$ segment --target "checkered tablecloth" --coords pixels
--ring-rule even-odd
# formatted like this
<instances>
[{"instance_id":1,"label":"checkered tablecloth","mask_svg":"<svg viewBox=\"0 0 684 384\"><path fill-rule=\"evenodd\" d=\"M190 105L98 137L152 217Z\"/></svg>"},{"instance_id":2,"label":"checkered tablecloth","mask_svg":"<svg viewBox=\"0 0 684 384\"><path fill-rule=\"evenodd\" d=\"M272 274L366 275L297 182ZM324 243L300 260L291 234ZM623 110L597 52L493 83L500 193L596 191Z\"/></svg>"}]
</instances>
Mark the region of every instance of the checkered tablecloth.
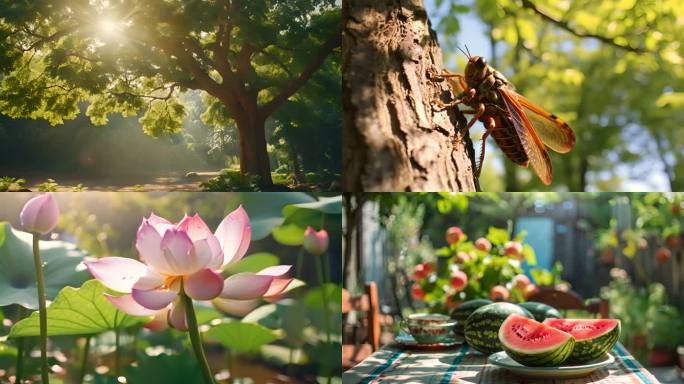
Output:
<instances>
[{"instance_id":1,"label":"checkered tablecloth","mask_svg":"<svg viewBox=\"0 0 684 384\"><path fill-rule=\"evenodd\" d=\"M615 362L594 372L590 375L582 378L561 380L533 380L519 377L501 368L488 364L486 356L475 351L466 344L452 349L437 351L422 351L403 349L391 346L374 353L357 366L343 373L342 384L414 383L418 384L483 383L507 384L524 383L583 384L587 383L616 384L631 383L635 384L648 383L655 384L659 382L650 372L640 365L624 347L618 343L611 352L615 358Z\"/></svg>"}]
</instances>

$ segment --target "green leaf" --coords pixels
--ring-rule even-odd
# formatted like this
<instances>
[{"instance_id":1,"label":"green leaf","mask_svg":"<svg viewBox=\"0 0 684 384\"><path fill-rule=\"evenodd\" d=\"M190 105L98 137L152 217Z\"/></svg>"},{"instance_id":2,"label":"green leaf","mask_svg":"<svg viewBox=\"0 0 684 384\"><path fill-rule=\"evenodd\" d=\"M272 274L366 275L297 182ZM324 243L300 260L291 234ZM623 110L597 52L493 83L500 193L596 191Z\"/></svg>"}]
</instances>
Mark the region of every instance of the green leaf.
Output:
<instances>
[{"instance_id":1,"label":"green leaf","mask_svg":"<svg viewBox=\"0 0 684 384\"><path fill-rule=\"evenodd\" d=\"M295 345L304 338L303 333L310 320L307 314L307 309L303 303L292 299L284 299L276 303L263 305L255 309L243 318L242 321L248 323L257 323L270 329L283 329L285 332L285 339Z\"/></svg>"},{"instance_id":2,"label":"green leaf","mask_svg":"<svg viewBox=\"0 0 684 384\"><path fill-rule=\"evenodd\" d=\"M317 211L326 214L334 214L341 215L342 211L342 195L331 197L322 197L317 201L305 203L287 205L283 209L283 214L286 218L299 210L305 209Z\"/></svg>"},{"instance_id":3,"label":"green leaf","mask_svg":"<svg viewBox=\"0 0 684 384\"><path fill-rule=\"evenodd\" d=\"M208 306L201 303L203 302L195 303L195 312L198 324L203 324L211 322L212 320L219 319L224 317L224 315L212 306Z\"/></svg>"},{"instance_id":4,"label":"green leaf","mask_svg":"<svg viewBox=\"0 0 684 384\"><path fill-rule=\"evenodd\" d=\"M524 257L524 258L528 265L532 266L537 264L536 255L534 250L531 246L527 244L523 244L522 253Z\"/></svg>"},{"instance_id":5,"label":"green leaf","mask_svg":"<svg viewBox=\"0 0 684 384\"><path fill-rule=\"evenodd\" d=\"M240 200L249 215L252 229L252 240L261 240L270 234L274 227L281 225L284 221L283 213L283 209L286 205L316 202L315 198L305 193L299 192L288 192L286 193L243 193Z\"/></svg>"},{"instance_id":6,"label":"green leaf","mask_svg":"<svg viewBox=\"0 0 684 384\"><path fill-rule=\"evenodd\" d=\"M32 234L13 229L9 223L0 221L0 306L17 304L27 308L34 309L38 307L37 292L32 247ZM53 300L64 286L79 286L90 277L87 271L79 266L86 254L71 244L61 241L40 241L41 258L44 264L44 271L47 300Z\"/></svg>"},{"instance_id":7,"label":"green leaf","mask_svg":"<svg viewBox=\"0 0 684 384\"><path fill-rule=\"evenodd\" d=\"M311 289L307 292L302 301L310 310L309 318L314 325L320 329L324 329L326 324L326 316L322 313L325 309L324 300L324 292L327 300L327 309L330 316L330 327L331 331L339 333L341 330L341 318L338 313L341 313L342 287L337 284L328 283Z\"/></svg>"},{"instance_id":8,"label":"green leaf","mask_svg":"<svg viewBox=\"0 0 684 384\"><path fill-rule=\"evenodd\" d=\"M288 224L273 228L272 234L274 239L280 243L286 245L293 246L297 246L303 244L304 233L305 229L295 224Z\"/></svg>"},{"instance_id":9,"label":"green leaf","mask_svg":"<svg viewBox=\"0 0 684 384\"><path fill-rule=\"evenodd\" d=\"M235 263L228 265L225 271L232 274L243 272L258 272L268 267L276 265L279 263L279 257L273 254L265 252L260 252L245 257Z\"/></svg>"},{"instance_id":10,"label":"green leaf","mask_svg":"<svg viewBox=\"0 0 684 384\"><path fill-rule=\"evenodd\" d=\"M509 234L507 230L502 229L493 227L489 227L487 236L485 237L494 245L502 245L510 240Z\"/></svg>"},{"instance_id":11,"label":"green leaf","mask_svg":"<svg viewBox=\"0 0 684 384\"><path fill-rule=\"evenodd\" d=\"M341 195L336 197L324 198L315 202L299 204L289 205L283 208L284 221L282 226L295 225L303 229L309 226L317 229L326 228L330 232L335 232L340 227L341 219Z\"/></svg>"},{"instance_id":12,"label":"green leaf","mask_svg":"<svg viewBox=\"0 0 684 384\"><path fill-rule=\"evenodd\" d=\"M257 352L262 345L268 344L278 339L277 333L256 323L248 323L232 321L223 323L209 329L205 334L210 340L216 341L228 348L239 353L244 353Z\"/></svg>"},{"instance_id":13,"label":"green leaf","mask_svg":"<svg viewBox=\"0 0 684 384\"><path fill-rule=\"evenodd\" d=\"M4 357L6 356L13 357L17 355L17 349L14 347L1 342L0 343L0 356Z\"/></svg>"},{"instance_id":14,"label":"green leaf","mask_svg":"<svg viewBox=\"0 0 684 384\"><path fill-rule=\"evenodd\" d=\"M130 327L150 320L150 317L137 317L131 316L119 310L103 296L107 289L98 280L89 280L79 288L65 287L58 295L56 299L47 309L48 336L95 334L114 329ZM29 317L18 322L11 328L9 338L39 335L39 314L36 310Z\"/></svg>"},{"instance_id":15,"label":"green leaf","mask_svg":"<svg viewBox=\"0 0 684 384\"><path fill-rule=\"evenodd\" d=\"M202 375L196 360L189 351L184 350L179 354L172 355L165 353L155 356L149 356L143 353L138 354L138 364L127 369L128 382L132 384L176 384L199 383L203 382Z\"/></svg>"}]
</instances>

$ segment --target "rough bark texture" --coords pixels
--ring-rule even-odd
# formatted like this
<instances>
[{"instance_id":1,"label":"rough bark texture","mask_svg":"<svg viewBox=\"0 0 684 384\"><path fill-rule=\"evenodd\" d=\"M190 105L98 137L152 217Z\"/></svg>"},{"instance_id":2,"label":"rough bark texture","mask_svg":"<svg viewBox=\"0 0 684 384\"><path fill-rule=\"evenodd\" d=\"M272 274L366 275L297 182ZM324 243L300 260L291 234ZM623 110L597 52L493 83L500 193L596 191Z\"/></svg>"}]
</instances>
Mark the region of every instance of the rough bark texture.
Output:
<instances>
[{"instance_id":1,"label":"rough bark texture","mask_svg":"<svg viewBox=\"0 0 684 384\"><path fill-rule=\"evenodd\" d=\"M427 75L429 70L442 71L442 54L435 35L431 29L422 0L344 0L343 5L343 99L345 112L343 134L343 189L347 191L476 191L477 180L472 176L475 163L472 143L468 135L457 127L463 127L463 116L454 107L444 111L435 111L430 101L439 98L445 101L453 100L453 96L446 82L432 82Z\"/></svg>"},{"instance_id":2,"label":"rough bark texture","mask_svg":"<svg viewBox=\"0 0 684 384\"><path fill-rule=\"evenodd\" d=\"M272 185L272 181L270 165L270 161L267 150L267 143L265 133L265 120L258 116L246 116L247 121L240 124L240 120L236 119L239 134L240 144L240 166L241 172L260 176L260 184L268 186Z\"/></svg>"}]
</instances>

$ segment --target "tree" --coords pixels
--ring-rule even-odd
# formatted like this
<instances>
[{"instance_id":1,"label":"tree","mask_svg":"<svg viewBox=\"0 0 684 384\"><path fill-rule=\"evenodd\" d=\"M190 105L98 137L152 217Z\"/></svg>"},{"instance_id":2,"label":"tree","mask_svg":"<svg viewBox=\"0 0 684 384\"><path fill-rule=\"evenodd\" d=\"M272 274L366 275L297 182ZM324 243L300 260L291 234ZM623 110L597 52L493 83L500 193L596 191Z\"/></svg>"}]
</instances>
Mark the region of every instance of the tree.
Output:
<instances>
[{"instance_id":1,"label":"tree","mask_svg":"<svg viewBox=\"0 0 684 384\"><path fill-rule=\"evenodd\" d=\"M77 117L79 101L90 103L86 113L95 124L105 124L109 114L118 112L127 117L145 111L140 120L144 131L154 136L181 130L185 108L177 95L188 89L202 90L223 107L238 128L241 172L259 175L263 184L271 184L270 164L266 148L265 121L306 83L340 43L339 14L334 0L273 0L253 1L231 0L214 1L186 0L113 0L109 1L65 0L22 1L0 0L0 72L4 73L0 87L0 111L11 117L43 118L55 124Z\"/></svg>"},{"instance_id":2,"label":"tree","mask_svg":"<svg viewBox=\"0 0 684 384\"><path fill-rule=\"evenodd\" d=\"M442 54L421 1L406 2L394 1L382 3L372 0L350 0L343 2L343 104L345 113L343 119L343 189L350 191L475 191L477 183L472 171L475 167L474 152L469 136L463 132L464 118L454 107L439 112L432 107L434 99L450 100L454 97L446 83L430 81L428 71L442 73Z\"/></svg>"},{"instance_id":3,"label":"tree","mask_svg":"<svg viewBox=\"0 0 684 384\"><path fill-rule=\"evenodd\" d=\"M287 108L282 108L273 115L276 126L272 137L273 143L287 153L288 162L296 178L304 180L304 173L314 173L319 181L339 180L339 175L335 175L341 168L341 135L331 135L331 132L341 132L342 117L341 86L339 79L339 64L337 56L323 66L297 94L289 100ZM318 151L309 151L310 147L316 147ZM317 180L308 180L312 182Z\"/></svg>"}]
</instances>

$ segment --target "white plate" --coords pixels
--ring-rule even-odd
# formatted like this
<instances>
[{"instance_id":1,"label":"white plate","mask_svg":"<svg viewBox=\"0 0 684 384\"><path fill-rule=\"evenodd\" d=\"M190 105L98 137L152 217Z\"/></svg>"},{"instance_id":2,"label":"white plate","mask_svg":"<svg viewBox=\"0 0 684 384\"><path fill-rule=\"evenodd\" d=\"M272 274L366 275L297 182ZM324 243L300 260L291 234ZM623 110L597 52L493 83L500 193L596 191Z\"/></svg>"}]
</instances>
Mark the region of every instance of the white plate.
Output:
<instances>
[{"instance_id":1,"label":"white plate","mask_svg":"<svg viewBox=\"0 0 684 384\"><path fill-rule=\"evenodd\" d=\"M588 375L598 369L613 363L615 359L611 354L607 353L597 359L581 365L563 365L556 367L535 367L525 366L515 361L507 355L505 351L501 351L490 355L488 360L490 364L504 368L518 375L533 378L563 379L580 377Z\"/></svg>"},{"instance_id":2,"label":"white plate","mask_svg":"<svg viewBox=\"0 0 684 384\"><path fill-rule=\"evenodd\" d=\"M446 339L445 341L437 343L420 343L415 340L412 335L408 334L400 334L395 337L395 342L401 346L406 348L425 349L440 349L449 348L463 343L463 339L455 335Z\"/></svg>"}]
</instances>

